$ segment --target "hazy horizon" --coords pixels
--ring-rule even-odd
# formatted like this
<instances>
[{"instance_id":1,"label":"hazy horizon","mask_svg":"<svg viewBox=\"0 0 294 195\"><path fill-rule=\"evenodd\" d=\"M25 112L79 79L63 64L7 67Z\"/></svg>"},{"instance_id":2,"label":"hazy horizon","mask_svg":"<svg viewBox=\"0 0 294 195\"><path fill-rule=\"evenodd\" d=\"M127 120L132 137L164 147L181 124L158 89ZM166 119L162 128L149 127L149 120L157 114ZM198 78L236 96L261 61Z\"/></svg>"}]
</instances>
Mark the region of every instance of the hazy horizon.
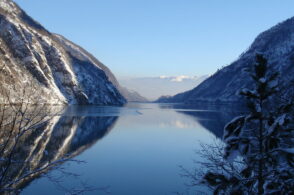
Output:
<instances>
[{"instance_id":1,"label":"hazy horizon","mask_svg":"<svg viewBox=\"0 0 294 195\"><path fill-rule=\"evenodd\" d=\"M130 90L136 91L141 95L151 101L157 100L160 96L172 96L177 94L183 92L190 90L194 88L207 78L209 77L209 75L189 76L185 75L175 76L167 76L163 75L158 77L117 77L120 84Z\"/></svg>"}]
</instances>

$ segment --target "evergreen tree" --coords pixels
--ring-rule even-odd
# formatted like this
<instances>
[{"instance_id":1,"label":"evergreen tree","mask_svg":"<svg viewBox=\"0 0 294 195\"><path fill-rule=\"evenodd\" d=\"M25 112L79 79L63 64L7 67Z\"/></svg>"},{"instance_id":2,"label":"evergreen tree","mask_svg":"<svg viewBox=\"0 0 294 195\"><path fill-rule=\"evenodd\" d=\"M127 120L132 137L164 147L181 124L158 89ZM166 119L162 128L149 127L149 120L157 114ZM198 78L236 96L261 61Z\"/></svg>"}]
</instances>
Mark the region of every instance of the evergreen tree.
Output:
<instances>
[{"instance_id":1,"label":"evergreen tree","mask_svg":"<svg viewBox=\"0 0 294 195\"><path fill-rule=\"evenodd\" d=\"M228 174L221 171L217 172L208 171L204 176L203 181L215 190L213 194L294 194L294 184L293 131L293 117L291 114L293 107L292 101L285 102L273 105L273 99L279 90L278 73L270 71L267 65L267 61L261 54L257 54L255 63L252 70L249 71L254 83L253 89L243 89L239 94L247 98L249 111L246 115L237 117L225 126L224 139L225 145L224 154L224 158L229 161L235 160L238 156L242 158L243 166L239 169L237 174Z\"/></svg>"}]
</instances>

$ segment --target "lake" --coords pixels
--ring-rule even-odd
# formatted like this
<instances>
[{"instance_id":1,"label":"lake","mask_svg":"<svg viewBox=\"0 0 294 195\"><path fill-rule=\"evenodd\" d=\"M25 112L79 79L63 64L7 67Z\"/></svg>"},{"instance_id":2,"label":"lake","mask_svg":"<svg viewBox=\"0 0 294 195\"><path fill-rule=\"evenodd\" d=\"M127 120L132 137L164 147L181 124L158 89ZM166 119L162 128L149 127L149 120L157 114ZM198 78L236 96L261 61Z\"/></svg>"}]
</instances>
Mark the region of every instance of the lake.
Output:
<instances>
[{"instance_id":1,"label":"lake","mask_svg":"<svg viewBox=\"0 0 294 195\"><path fill-rule=\"evenodd\" d=\"M180 175L181 170L178 166L183 166L188 169L195 167L193 160L199 160L199 156L194 151L200 148L200 143L210 143L215 140L222 137L224 125L238 114L225 106L221 107L193 107L177 104L152 104L130 103L123 107L79 106L70 106L59 116L52 119L48 132L38 148L39 154L32 159L38 158L36 165L41 160L52 161L69 152L73 159L84 162L65 162L57 170L53 169L47 173L49 177L36 178L25 183L22 193L26 195L37 194L48 195L65 194L65 188L99 188L94 191L85 192L84 194L145 195L159 195L179 193L188 194L194 194L198 187L190 188L186 185L189 181ZM52 182L58 178L58 182Z\"/></svg>"}]
</instances>

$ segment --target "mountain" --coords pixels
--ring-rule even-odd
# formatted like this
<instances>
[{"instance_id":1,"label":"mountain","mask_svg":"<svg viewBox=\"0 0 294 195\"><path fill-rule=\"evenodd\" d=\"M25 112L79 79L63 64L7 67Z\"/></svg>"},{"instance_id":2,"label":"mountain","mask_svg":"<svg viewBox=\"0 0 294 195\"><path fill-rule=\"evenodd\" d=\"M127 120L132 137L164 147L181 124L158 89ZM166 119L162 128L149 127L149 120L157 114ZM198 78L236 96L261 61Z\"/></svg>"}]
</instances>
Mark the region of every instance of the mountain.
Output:
<instances>
[{"instance_id":1,"label":"mountain","mask_svg":"<svg viewBox=\"0 0 294 195\"><path fill-rule=\"evenodd\" d=\"M294 69L294 17L293 17L273 27L257 36L257 37L247 51L241 54L237 60L228 66L218 71L192 90L178 94L172 97L163 97L158 100L158 102L181 102L190 104L194 104L200 102L214 102L212 103L221 102L239 102L241 97L237 96L236 93L239 89L246 87L250 88L252 81L245 69L251 68L255 61L255 57L256 53L262 53L268 60L269 65L272 71L278 70L280 73L280 80L281 86L285 89L285 93L288 94L293 93Z\"/></svg>"},{"instance_id":2,"label":"mountain","mask_svg":"<svg viewBox=\"0 0 294 195\"><path fill-rule=\"evenodd\" d=\"M163 95L174 95L181 92L194 88L195 86L199 84L208 77L207 75L201 76L186 76L183 75L179 76L168 76L150 77L146 77L124 78L119 78L119 81L121 85L138 92L150 100L154 100L158 98Z\"/></svg>"},{"instance_id":3,"label":"mountain","mask_svg":"<svg viewBox=\"0 0 294 195\"><path fill-rule=\"evenodd\" d=\"M0 0L0 71L1 93L8 94L14 102L20 95L22 90L32 88L32 98L39 102L52 103L83 104L112 105L121 105L126 103L126 99L121 93L122 90L125 95L132 94L121 87L114 76L109 69L84 49L61 36L47 31L42 25L35 21L11 0ZM4 101L1 96L0 103Z\"/></svg>"},{"instance_id":4,"label":"mountain","mask_svg":"<svg viewBox=\"0 0 294 195\"><path fill-rule=\"evenodd\" d=\"M60 43L69 54L69 55L77 61L81 63L84 62L93 63L101 67L111 82L121 94L128 102L145 102L148 100L145 98L135 91L133 91L121 86L115 77L110 70L92 55L88 52L79 46L68 40L64 37L60 35L56 34L54 34L54 38ZM92 74L92 70L91 69L87 70L87 69L83 71L86 75L83 77L87 77L87 76ZM82 82L87 82L87 79L82 78ZM90 87L91 83L86 83L83 85L89 85Z\"/></svg>"},{"instance_id":5,"label":"mountain","mask_svg":"<svg viewBox=\"0 0 294 195\"><path fill-rule=\"evenodd\" d=\"M131 90L125 87L120 86L119 89L120 93L126 98L128 102L149 102L149 100L137 92L133 90Z\"/></svg>"}]
</instances>

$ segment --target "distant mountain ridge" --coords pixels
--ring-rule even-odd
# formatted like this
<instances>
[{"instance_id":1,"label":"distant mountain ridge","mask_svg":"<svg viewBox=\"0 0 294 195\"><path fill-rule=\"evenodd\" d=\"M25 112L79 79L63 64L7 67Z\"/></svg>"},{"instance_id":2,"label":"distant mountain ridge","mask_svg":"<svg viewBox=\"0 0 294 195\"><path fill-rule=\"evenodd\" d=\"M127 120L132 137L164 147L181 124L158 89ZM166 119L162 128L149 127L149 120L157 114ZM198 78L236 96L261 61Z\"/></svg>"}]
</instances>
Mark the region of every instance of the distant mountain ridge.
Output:
<instances>
[{"instance_id":1,"label":"distant mountain ridge","mask_svg":"<svg viewBox=\"0 0 294 195\"><path fill-rule=\"evenodd\" d=\"M198 76L192 76L180 75L178 76L169 76L147 77L143 77L123 78L119 78L119 83L120 81L121 85L140 93L142 95L150 100L154 100L158 98L163 95L174 95L180 92L182 92L193 88L197 85L199 84L208 77L208 75Z\"/></svg>"},{"instance_id":2,"label":"distant mountain ridge","mask_svg":"<svg viewBox=\"0 0 294 195\"><path fill-rule=\"evenodd\" d=\"M0 75L1 89L2 93L9 93L13 101L20 96L21 89L28 88L28 83L40 93L36 93L34 99L39 102L49 103L86 104L109 105L121 105L127 102L125 96L129 95L128 90L123 90L110 70L84 49L68 40L60 35L51 33L25 13L17 4L10 0L0 0ZM0 98L0 103L4 101Z\"/></svg>"},{"instance_id":3,"label":"distant mountain ridge","mask_svg":"<svg viewBox=\"0 0 294 195\"><path fill-rule=\"evenodd\" d=\"M255 60L256 53L261 53L268 59L269 65L272 70L276 70L280 72L281 83L281 87L285 88L288 94L293 92L294 70L294 17L293 17L281 23L280 23L257 36L257 37L251 45L248 50L241 54L238 60L218 71L193 89L176 95L171 97L162 97L156 101L159 102L167 102L182 103L195 104L200 102L221 103L229 103L241 101L240 97L236 95L237 91L242 88L251 86L252 82L247 72L243 71L246 68L251 68Z\"/></svg>"}]
</instances>

